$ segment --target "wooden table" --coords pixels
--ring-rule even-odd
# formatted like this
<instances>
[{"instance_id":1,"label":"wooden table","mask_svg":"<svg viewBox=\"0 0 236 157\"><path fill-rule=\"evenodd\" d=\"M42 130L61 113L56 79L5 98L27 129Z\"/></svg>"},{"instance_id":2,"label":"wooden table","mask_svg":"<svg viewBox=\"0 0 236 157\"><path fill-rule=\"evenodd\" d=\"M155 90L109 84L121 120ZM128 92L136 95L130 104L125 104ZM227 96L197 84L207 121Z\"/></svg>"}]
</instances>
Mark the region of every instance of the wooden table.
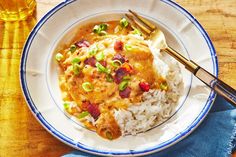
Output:
<instances>
[{"instance_id":1,"label":"wooden table","mask_svg":"<svg viewBox=\"0 0 236 157\"><path fill-rule=\"evenodd\" d=\"M0 157L11 156L60 156L72 150L72 148L60 142L46 131L31 114L22 95L19 82L19 65L22 46L29 32L35 24L36 18L30 18L26 21L18 23L6 23L0 22ZM219 63L219 77L230 85L236 88L236 0L229 0L225 1L219 0L177 0L177 2L191 12L200 22L209 34L213 42L217 52ZM60 2L60 0L38 0L37 15L37 20L44 14L54 6Z\"/></svg>"}]
</instances>

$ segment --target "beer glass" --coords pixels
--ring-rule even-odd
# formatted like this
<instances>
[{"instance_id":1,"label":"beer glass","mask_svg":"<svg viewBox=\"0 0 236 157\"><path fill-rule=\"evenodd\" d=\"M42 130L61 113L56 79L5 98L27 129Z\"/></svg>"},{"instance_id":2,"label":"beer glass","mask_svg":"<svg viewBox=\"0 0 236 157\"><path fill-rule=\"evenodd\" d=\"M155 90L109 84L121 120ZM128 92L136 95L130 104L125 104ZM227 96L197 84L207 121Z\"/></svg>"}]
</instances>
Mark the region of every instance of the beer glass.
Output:
<instances>
[{"instance_id":1,"label":"beer glass","mask_svg":"<svg viewBox=\"0 0 236 157\"><path fill-rule=\"evenodd\" d=\"M0 0L0 20L7 21L17 21L26 19L27 17L33 13L36 7L36 1L34 0Z\"/></svg>"}]
</instances>

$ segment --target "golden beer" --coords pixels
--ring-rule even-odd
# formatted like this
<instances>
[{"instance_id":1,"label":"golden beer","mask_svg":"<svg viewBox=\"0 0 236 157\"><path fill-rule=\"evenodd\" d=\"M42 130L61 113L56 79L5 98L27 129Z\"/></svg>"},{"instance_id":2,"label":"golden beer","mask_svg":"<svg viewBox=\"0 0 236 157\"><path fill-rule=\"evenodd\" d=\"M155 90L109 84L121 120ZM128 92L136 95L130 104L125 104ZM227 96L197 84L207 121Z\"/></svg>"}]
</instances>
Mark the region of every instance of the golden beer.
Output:
<instances>
[{"instance_id":1,"label":"golden beer","mask_svg":"<svg viewBox=\"0 0 236 157\"><path fill-rule=\"evenodd\" d=\"M23 20L27 18L27 17L33 13L36 7L36 1L34 0L0 0L0 20L8 21L12 21Z\"/></svg>"}]
</instances>

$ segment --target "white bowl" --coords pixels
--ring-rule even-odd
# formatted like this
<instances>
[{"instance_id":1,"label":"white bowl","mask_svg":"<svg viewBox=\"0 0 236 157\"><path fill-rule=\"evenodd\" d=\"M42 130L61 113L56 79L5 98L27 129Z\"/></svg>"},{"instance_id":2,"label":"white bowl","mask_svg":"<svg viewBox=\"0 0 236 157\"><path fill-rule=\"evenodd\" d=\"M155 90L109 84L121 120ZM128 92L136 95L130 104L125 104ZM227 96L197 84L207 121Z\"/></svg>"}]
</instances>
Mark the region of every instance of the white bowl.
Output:
<instances>
[{"instance_id":1,"label":"white bowl","mask_svg":"<svg viewBox=\"0 0 236 157\"><path fill-rule=\"evenodd\" d=\"M184 83L184 93L180 100L174 113L169 119L160 125L144 133L133 136L122 137L116 140L111 141L105 140L100 137L94 132L86 129L74 120L68 117L63 111L60 91L58 83L57 65L53 57L62 44L69 44L75 34L79 25L85 24L91 22L99 22L120 19L128 9L134 10L155 23L162 29L166 36L169 45L180 52L187 57L195 61L214 75L218 74L218 68L216 54L213 46L207 34L201 26L192 15L172 1L164 0L161 1L149 0L144 1L140 0L102 0L94 0L90 1L84 0L62 2L44 16L38 23L31 33L25 45L21 61L20 72L21 86L29 107L34 115L45 128L54 136L63 142L77 149L95 154L104 155L124 156L135 155L143 155L159 151L168 147L174 144L182 139L192 132L201 122L207 114L210 109L215 97L215 93L209 89L200 81L193 76L181 66Z\"/></svg>"}]
</instances>

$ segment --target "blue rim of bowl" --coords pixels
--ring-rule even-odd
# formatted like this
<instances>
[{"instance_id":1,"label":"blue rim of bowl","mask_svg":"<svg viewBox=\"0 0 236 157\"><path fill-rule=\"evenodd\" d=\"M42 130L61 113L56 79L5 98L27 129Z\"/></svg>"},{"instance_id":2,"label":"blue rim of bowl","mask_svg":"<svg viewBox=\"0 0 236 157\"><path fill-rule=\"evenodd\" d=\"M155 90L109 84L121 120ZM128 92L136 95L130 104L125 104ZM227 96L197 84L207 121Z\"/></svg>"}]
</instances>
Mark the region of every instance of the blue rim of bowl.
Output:
<instances>
[{"instance_id":1,"label":"blue rim of bowl","mask_svg":"<svg viewBox=\"0 0 236 157\"><path fill-rule=\"evenodd\" d=\"M95 154L102 155L142 155L156 152L164 149L176 143L191 133L203 120L209 111L214 101L216 95L212 90L205 105L203 109L196 119L182 132L171 139L156 146L145 150L138 151L130 150L126 152L111 152L91 149L91 147L85 145L79 142L75 142L75 141L56 130L53 126L48 123L37 109L29 93L26 81L25 69L28 51L34 38L38 31L45 22L55 13L62 8L76 0L69 0L61 3L56 6L45 15L43 17L37 24L33 29L28 38L23 49L20 66L20 81L22 90L29 107L33 114L36 118L42 125L47 130L54 136L63 142L73 147L83 151ZM176 9L192 22L205 39L210 50L213 63L214 73L215 76L218 76L218 62L215 50L213 45L207 33L196 19L186 10L176 3L172 1L168 0L162 0L160 1Z\"/></svg>"}]
</instances>

